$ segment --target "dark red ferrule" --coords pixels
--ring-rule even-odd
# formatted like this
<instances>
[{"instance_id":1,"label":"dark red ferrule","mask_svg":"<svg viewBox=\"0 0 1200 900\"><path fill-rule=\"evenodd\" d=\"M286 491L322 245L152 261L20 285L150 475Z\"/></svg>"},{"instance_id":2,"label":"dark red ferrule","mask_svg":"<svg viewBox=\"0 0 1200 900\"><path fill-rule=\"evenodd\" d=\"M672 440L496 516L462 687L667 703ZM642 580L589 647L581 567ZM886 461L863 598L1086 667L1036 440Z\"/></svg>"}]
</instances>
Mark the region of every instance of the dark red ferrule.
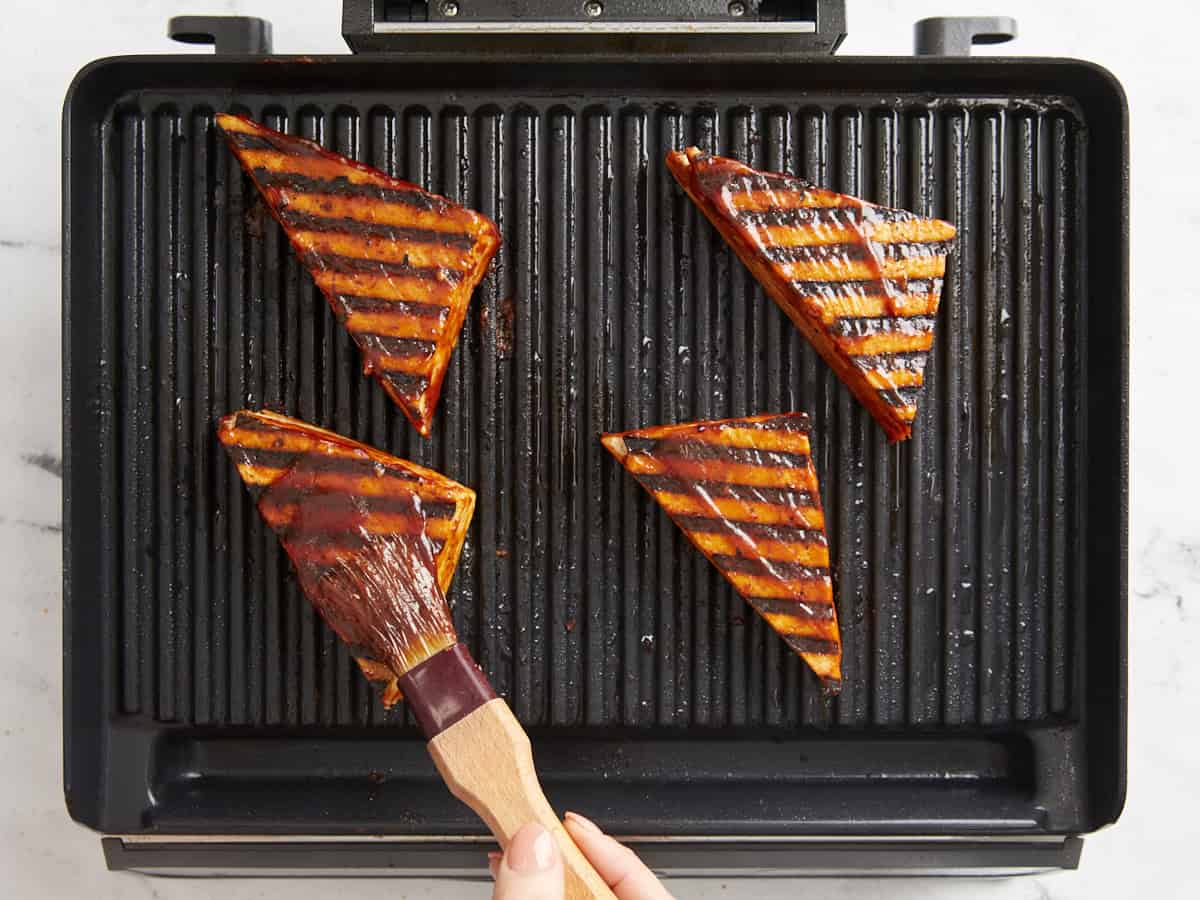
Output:
<instances>
[{"instance_id":1,"label":"dark red ferrule","mask_svg":"<svg viewBox=\"0 0 1200 900\"><path fill-rule=\"evenodd\" d=\"M489 682L464 645L457 643L420 664L397 680L406 701L428 739L433 738L496 696Z\"/></svg>"}]
</instances>

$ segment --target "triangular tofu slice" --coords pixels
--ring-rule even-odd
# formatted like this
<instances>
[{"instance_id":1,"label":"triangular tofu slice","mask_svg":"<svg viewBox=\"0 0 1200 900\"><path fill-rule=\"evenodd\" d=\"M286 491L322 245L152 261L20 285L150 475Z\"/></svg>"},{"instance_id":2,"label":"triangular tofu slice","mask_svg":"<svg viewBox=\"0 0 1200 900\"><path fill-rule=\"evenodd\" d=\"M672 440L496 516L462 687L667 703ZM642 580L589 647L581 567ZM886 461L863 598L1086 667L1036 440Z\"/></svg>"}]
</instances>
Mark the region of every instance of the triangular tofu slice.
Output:
<instances>
[{"instance_id":1,"label":"triangular tofu slice","mask_svg":"<svg viewBox=\"0 0 1200 900\"><path fill-rule=\"evenodd\" d=\"M933 339L947 257L956 231L949 223L877 205L824 189L790 175L757 171L737 161L690 149L667 154L667 165L683 188L710 220L765 289L883 428L891 442L908 438Z\"/></svg>"},{"instance_id":2,"label":"triangular tofu slice","mask_svg":"<svg viewBox=\"0 0 1200 900\"><path fill-rule=\"evenodd\" d=\"M381 535L408 533L423 526L434 550L438 582L448 592L474 511L475 492L436 472L307 423L271 412L240 411L223 417L217 434L258 504L259 511L274 531L294 536L299 523L303 527L307 569L323 562L335 564L339 553L356 551L364 530ZM288 501L288 476L300 467L313 486L325 491L336 491L352 498L361 515L352 531L335 519L297 523L294 519L295 504ZM385 706L391 706L401 697L394 672L381 662L356 654L358 663L366 677L379 685ZM414 522L413 494L419 499L424 522Z\"/></svg>"},{"instance_id":3,"label":"triangular tofu slice","mask_svg":"<svg viewBox=\"0 0 1200 900\"><path fill-rule=\"evenodd\" d=\"M233 153L260 190L270 211L283 227L295 251L362 352L364 374L373 374L421 434L428 437L449 359L460 334L469 301L501 242L497 228L490 220L451 201L325 149L306 139L275 132L240 116L217 115Z\"/></svg>"},{"instance_id":4,"label":"triangular tofu slice","mask_svg":"<svg viewBox=\"0 0 1200 900\"><path fill-rule=\"evenodd\" d=\"M601 437L604 445L657 501L699 550L719 569L742 597L775 629L789 646L804 659L832 693L841 687L841 645L833 594L824 519L814 467L811 460L808 417L803 412L654 427Z\"/></svg>"}]
</instances>

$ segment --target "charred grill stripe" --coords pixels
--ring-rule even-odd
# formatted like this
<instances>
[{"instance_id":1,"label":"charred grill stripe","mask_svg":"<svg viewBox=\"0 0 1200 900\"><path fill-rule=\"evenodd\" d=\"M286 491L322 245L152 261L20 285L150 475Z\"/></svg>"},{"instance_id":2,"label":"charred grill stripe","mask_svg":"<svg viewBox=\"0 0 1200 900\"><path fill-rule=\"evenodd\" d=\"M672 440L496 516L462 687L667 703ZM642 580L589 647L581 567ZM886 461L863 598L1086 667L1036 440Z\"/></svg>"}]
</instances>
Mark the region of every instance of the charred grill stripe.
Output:
<instances>
[{"instance_id":1,"label":"charred grill stripe","mask_svg":"<svg viewBox=\"0 0 1200 900\"><path fill-rule=\"evenodd\" d=\"M953 248L953 242L947 241L926 241L922 242L906 241L882 242L875 244L886 260L896 260L920 257L939 256L948 256Z\"/></svg>"},{"instance_id":2,"label":"charred grill stripe","mask_svg":"<svg viewBox=\"0 0 1200 900\"><path fill-rule=\"evenodd\" d=\"M820 195L825 193L815 185L802 179L780 174L757 173L729 179L728 186L731 193L747 193L768 191L780 193L807 195L816 192Z\"/></svg>"},{"instance_id":3,"label":"charred grill stripe","mask_svg":"<svg viewBox=\"0 0 1200 900\"><path fill-rule=\"evenodd\" d=\"M765 560L760 557L746 557L738 555L719 554L712 556L712 561L724 571L764 577L773 577L788 581L823 581L831 576L828 567L814 566L776 560Z\"/></svg>"},{"instance_id":4,"label":"charred grill stripe","mask_svg":"<svg viewBox=\"0 0 1200 900\"><path fill-rule=\"evenodd\" d=\"M417 267L404 262L391 262L312 251L299 254L305 265L318 270L326 270L341 274L369 274L399 277L408 277L431 281L444 281L451 284L457 284L462 280L462 272L444 267Z\"/></svg>"},{"instance_id":5,"label":"charred grill stripe","mask_svg":"<svg viewBox=\"0 0 1200 900\"><path fill-rule=\"evenodd\" d=\"M427 361L433 358L439 345L435 341L412 338L401 338L371 333L351 331L354 337L364 351L371 351L393 359L416 359Z\"/></svg>"},{"instance_id":6,"label":"charred grill stripe","mask_svg":"<svg viewBox=\"0 0 1200 900\"><path fill-rule=\"evenodd\" d=\"M834 640L787 634L781 635L787 644L798 653L827 656L835 656L840 655L841 649L839 642Z\"/></svg>"},{"instance_id":7,"label":"charred grill stripe","mask_svg":"<svg viewBox=\"0 0 1200 900\"><path fill-rule=\"evenodd\" d=\"M414 301L396 300L358 295L338 294L335 299L347 314L384 314L404 317L436 320L439 325L445 322L449 314L448 307Z\"/></svg>"},{"instance_id":8,"label":"charred grill stripe","mask_svg":"<svg viewBox=\"0 0 1200 900\"><path fill-rule=\"evenodd\" d=\"M238 447L249 466L278 469L290 468L305 459L314 457L318 459L321 473L345 477L393 479L409 485L423 485L419 476L397 469L387 467L368 459L332 455L316 450L302 451L261 449L248 447Z\"/></svg>"},{"instance_id":9,"label":"charred grill stripe","mask_svg":"<svg viewBox=\"0 0 1200 900\"><path fill-rule=\"evenodd\" d=\"M760 192L772 192L790 194L806 194L819 189L810 183L798 178L782 174L763 173L745 170L741 167L722 162L714 163L710 160L699 160L693 164L697 184L708 193L727 191L732 194Z\"/></svg>"},{"instance_id":10,"label":"charred grill stripe","mask_svg":"<svg viewBox=\"0 0 1200 900\"><path fill-rule=\"evenodd\" d=\"M913 386L909 387L890 388L877 391L880 398L891 407L902 410L909 407L915 407L920 391L920 387Z\"/></svg>"},{"instance_id":11,"label":"charred grill stripe","mask_svg":"<svg viewBox=\"0 0 1200 900\"><path fill-rule=\"evenodd\" d=\"M369 237L402 244L429 244L470 251L476 244L476 237L466 232L440 231L415 227L381 224L354 219L324 217L285 208L279 211L279 217L286 225L304 230L345 234L361 237Z\"/></svg>"},{"instance_id":12,"label":"charred grill stripe","mask_svg":"<svg viewBox=\"0 0 1200 900\"><path fill-rule=\"evenodd\" d=\"M933 316L916 315L905 317L845 317L837 319L828 325L828 330L835 335L842 337L861 337L884 333L895 333L910 334L931 331L935 328L936 320Z\"/></svg>"},{"instance_id":13,"label":"charred grill stripe","mask_svg":"<svg viewBox=\"0 0 1200 900\"><path fill-rule=\"evenodd\" d=\"M267 134L256 134L240 131L225 131L227 138L238 150L264 150L302 158L327 158L321 149L309 144L305 139L291 136L274 137Z\"/></svg>"},{"instance_id":14,"label":"charred grill stripe","mask_svg":"<svg viewBox=\"0 0 1200 900\"><path fill-rule=\"evenodd\" d=\"M480 252L489 254L499 244L499 235L490 221L468 209L453 204L448 210L425 210L409 205L384 202L367 198L293 192L273 191L275 203L289 210L321 218L343 218L376 225L419 229L456 234L467 233L476 236Z\"/></svg>"},{"instance_id":15,"label":"charred grill stripe","mask_svg":"<svg viewBox=\"0 0 1200 900\"><path fill-rule=\"evenodd\" d=\"M331 195L352 198L362 198L406 205L425 210L444 212L452 208L448 202L425 192L417 186L402 187L397 184L387 187L369 183L355 182L344 176L332 178L317 178L294 172L277 171L263 167L257 167L252 170L255 180L265 188L296 192ZM281 152L290 153L290 149Z\"/></svg>"},{"instance_id":16,"label":"charred grill stripe","mask_svg":"<svg viewBox=\"0 0 1200 900\"><path fill-rule=\"evenodd\" d=\"M379 376L391 384L397 392L406 397L415 397L425 392L430 386L429 377L401 372L379 372Z\"/></svg>"},{"instance_id":17,"label":"charred grill stripe","mask_svg":"<svg viewBox=\"0 0 1200 900\"><path fill-rule=\"evenodd\" d=\"M885 279L858 279L832 280L795 280L790 283L798 293L820 298L852 295L857 296L882 296L886 293ZM914 295L927 295L940 288L941 279L890 279L886 280L897 286L903 281L903 292Z\"/></svg>"},{"instance_id":18,"label":"charred grill stripe","mask_svg":"<svg viewBox=\"0 0 1200 900\"><path fill-rule=\"evenodd\" d=\"M749 596L744 598L758 611L764 615L790 616L802 620L817 622L832 622L836 616L836 606L832 603L822 603L806 600L802 601L780 598L765 598Z\"/></svg>"},{"instance_id":19,"label":"charred grill stripe","mask_svg":"<svg viewBox=\"0 0 1200 900\"><path fill-rule=\"evenodd\" d=\"M279 469L286 469L294 465L304 456L309 455L283 450L267 450L254 448L241 447L237 448L241 457L237 464L258 468ZM332 462L336 458L330 458Z\"/></svg>"},{"instance_id":20,"label":"charred grill stripe","mask_svg":"<svg viewBox=\"0 0 1200 900\"><path fill-rule=\"evenodd\" d=\"M316 556L333 557L342 552L366 549L376 544L378 535L358 529L335 530L317 529L307 530L293 526L287 526L288 538L296 542L292 550L310 545L312 549L310 554L305 554L310 560ZM426 535L435 556L445 547L445 541Z\"/></svg>"},{"instance_id":21,"label":"charred grill stripe","mask_svg":"<svg viewBox=\"0 0 1200 900\"><path fill-rule=\"evenodd\" d=\"M282 439L286 436L291 437L302 436L307 439L318 440L305 432L298 432L294 430L282 427L278 422L245 413L238 413L233 424L233 435L242 432L271 433L277 435Z\"/></svg>"},{"instance_id":22,"label":"charred grill stripe","mask_svg":"<svg viewBox=\"0 0 1200 900\"><path fill-rule=\"evenodd\" d=\"M457 508L457 501L444 499L445 493L412 473L354 458L329 455L325 452L308 452L268 450L249 447L230 448L242 458L234 460L237 465L267 470L285 471L307 457L319 456L322 473L335 477L395 481L398 489L407 493L416 493L421 499L424 509Z\"/></svg>"},{"instance_id":23,"label":"charred grill stripe","mask_svg":"<svg viewBox=\"0 0 1200 900\"><path fill-rule=\"evenodd\" d=\"M872 258L876 251L883 260L894 260L920 256L947 255L951 246L946 242L938 241L922 242L872 243L874 248L863 241L847 241L843 242L764 247L761 251L770 261L781 263L808 262L840 260L859 262Z\"/></svg>"},{"instance_id":24,"label":"charred grill stripe","mask_svg":"<svg viewBox=\"0 0 1200 900\"><path fill-rule=\"evenodd\" d=\"M660 439L627 437L624 442L630 453L647 453L669 465L669 458L739 463L755 466L775 468L801 468L809 465L810 460L808 454L727 445L695 440L681 440L669 437Z\"/></svg>"},{"instance_id":25,"label":"charred grill stripe","mask_svg":"<svg viewBox=\"0 0 1200 900\"><path fill-rule=\"evenodd\" d=\"M689 496L701 491L709 497L744 502L755 502L794 508L811 508L816 505L810 492L783 488L752 486L712 480L683 480L669 476L639 475L639 479L647 489L653 492Z\"/></svg>"},{"instance_id":26,"label":"charred grill stripe","mask_svg":"<svg viewBox=\"0 0 1200 900\"><path fill-rule=\"evenodd\" d=\"M863 220L862 212L858 207L836 206L795 206L775 208L764 210L743 210L735 211L734 216L736 222L747 229L766 228L780 226L801 228L806 227L860 227Z\"/></svg>"},{"instance_id":27,"label":"charred grill stripe","mask_svg":"<svg viewBox=\"0 0 1200 900\"><path fill-rule=\"evenodd\" d=\"M889 371L902 370L922 372L926 366L929 354L923 351L907 351L898 353L869 355L853 357L853 361L857 367L865 371Z\"/></svg>"},{"instance_id":28,"label":"charred grill stripe","mask_svg":"<svg viewBox=\"0 0 1200 900\"><path fill-rule=\"evenodd\" d=\"M845 242L830 244L816 244L792 246L772 246L764 248L762 252L771 261L779 263L805 263L864 262L874 258L870 248L864 242Z\"/></svg>"},{"instance_id":29,"label":"charred grill stripe","mask_svg":"<svg viewBox=\"0 0 1200 900\"><path fill-rule=\"evenodd\" d=\"M358 498L358 504L364 513L387 513L412 514L414 510L413 496L407 492L399 496L381 495L358 495L345 492ZM262 503L268 507L281 508L294 505L313 496L313 492L307 489L276 485L264 498ZM441 520L452 520L457 510L457 503L422 499L420 506L422 516L426 521Z\"/></svg>"},{"instance_id":30,"label":"charred grill stripe","mask_svg":"<svg viewBox=\"0 0 1200 900\"><path fill-rule=\"evenodd\" d=\"M735 220L746 228L779 226L796 227L859 227L868 219L873 222L890 223L905 221L914 217L905 211L882 208L871 208L868 212L856 205L837 206L805 206L783 207L765 210L732 210Z\"/></svg>"},{"instance_id":31,"label":"charred grill stripe","mask_svg":"<svg viewBox=\"0 0 1200 900\"><path fill-rule=\"evenodd\" d=\"M728 532L735 529L753 538L755 537L787 543L803 543L826 542L825 534L822 530L790 526L740 521L735 523L722 519L688 515L675 516L676 523L685 531L710 532Z\"/></svg>"}]
</instances>

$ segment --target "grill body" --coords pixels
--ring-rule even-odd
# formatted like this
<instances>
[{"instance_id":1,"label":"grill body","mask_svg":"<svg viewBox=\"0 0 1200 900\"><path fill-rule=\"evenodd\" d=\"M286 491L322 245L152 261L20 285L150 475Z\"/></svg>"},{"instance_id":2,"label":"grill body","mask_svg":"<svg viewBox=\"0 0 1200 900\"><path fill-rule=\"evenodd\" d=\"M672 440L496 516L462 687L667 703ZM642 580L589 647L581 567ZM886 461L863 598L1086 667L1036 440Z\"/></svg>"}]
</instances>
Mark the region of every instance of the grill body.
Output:
<instances>
[{"instance_id":1,"label":"grill body","mask_svg":"<svg viewBox=\"0 0 1200 900\"><path fill-rule=\"evenodd\" d=\"M604 60L520 65L357 58L252 60L146 57L98 62L78 78L65 106L64 273L66 796L75 818L118 835L384 835L407 840L483 835L482 825L442 787L406 712L384 713L342 645L314 616L214 435L218 416L244 406L281 410L444 472L479 492L475 519L450 596L459 633L530 732L548 796L557 807L582 809L619 835L716 839L731 861L751 837L798 849L806 839L1002 838L1034 855L1052 838L1062 866L1078 854L1067 838L1116 820L1124 795L1127 418L1127 132L1121 89L1100 69L1069 61L786 60L735 62ZM472 303L429 440L421 440L377 387L225 146L212 115L226 109L304 136L477 209L499 223L505 243ZM662 162L665 152L692 144L874 201L949 220L959 227L913 439L894 448L678 189ZM810 412L845 650L842 695L834 701L599 445L598 434L655 424L793 410ZM646 843L661 865L701 871L709 853Z\"/></svg>"}]
</instances>

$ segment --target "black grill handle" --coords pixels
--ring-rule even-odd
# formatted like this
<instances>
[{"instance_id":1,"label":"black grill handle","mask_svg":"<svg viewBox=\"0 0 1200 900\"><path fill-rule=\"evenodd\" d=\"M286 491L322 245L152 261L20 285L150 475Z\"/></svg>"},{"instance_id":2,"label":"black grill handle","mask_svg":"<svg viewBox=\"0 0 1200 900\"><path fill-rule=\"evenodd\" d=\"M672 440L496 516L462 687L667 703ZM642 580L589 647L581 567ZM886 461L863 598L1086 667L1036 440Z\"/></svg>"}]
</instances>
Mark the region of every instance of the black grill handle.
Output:
<instances>
[{"instance_id":1,"label":"black grill handle","mask_svg":"<svg viewBox=\"0 0 1200 900\"><path fill-rule=\"evenodd\" d=\"M213 44L216 54L269 54L272 50L272 28L270 22L260 18L244 16L185 16L172 17L168 23L167 33L172 40L192 44Z\"/></svg>"},{"instance_id":2,"label":"black grill handle","mask_svg":"<svg viewBox=\"0 0 1200 900\"><path fill-rule=\"evenodd\" d=\"M933 17L918 21L914 27L915 52L917 56L970 56L972 46L1009 42L1017 36L1017 23L1012 17L995 16L991 17Z\"/></svg>"}]
</instances>

